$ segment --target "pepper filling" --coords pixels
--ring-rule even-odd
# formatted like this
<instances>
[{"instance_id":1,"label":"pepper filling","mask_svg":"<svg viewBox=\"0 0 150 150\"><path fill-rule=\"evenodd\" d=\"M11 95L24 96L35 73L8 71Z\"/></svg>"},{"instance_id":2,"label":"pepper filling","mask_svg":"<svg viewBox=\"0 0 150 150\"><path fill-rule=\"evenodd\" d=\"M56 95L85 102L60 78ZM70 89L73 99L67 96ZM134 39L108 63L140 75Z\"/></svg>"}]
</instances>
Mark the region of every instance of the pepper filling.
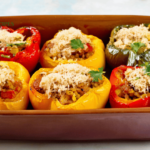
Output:
<instances>
[{"instance_id":1,"label":"pepper filling","mask_svg":"<svg viewBox=\"0 0 150 150\"><path fill-rule=\"evenodd\" d=\"M124 72L123 70L119 69L118 72L119 75L122 79L122 84L118 86L117 90L116 91L117 95L123 98L133 100L137 98L142 98L148 94L150 89L150 76L146 74L145 73L145 67L140 67L142 68L135 68L133 69L129 68Z\"/></svg>"},{"instance_id":2,"label":"pepper filling","mask_svg":"<svg viewBox=\"0 0 150 150\"><path fill-rule=\"evenodd\" d=\"M16 32L13 32L11 33L4 29L2 30L1 28L0 33L0 52L7 52L8 54L12 54L12 56L15 56L17 52L21 51L25 48L26 44L26 42L24 40L25 37L21 34ZM0 57L9 58L10 58L10 55L7 55L1 54Z\"/></svg>"},{"instance_id":3,"label":"pepper filling","mask_svg":"<svg viewBox=\"0 0 150 150\"><path fill-rule=\"evenodd\" d=\"M94 51L91 40L86 35L82 34L80 30L73 27L72 27L67 30L63 30L59 32L58 33L47 45L45 49L45 51L49 52L49 57L54 60L70 60L68 59L75 60L81 60L86 59L93 55L94 53Z\"/></svg>"},{"instance_id":4,"label":"pepper filling","mask_svg":"<svg viewBox=\"0 0 150 150\"><path fill-rule=\"evenodd\" d=\"M22 84L20 80L16 77L15 72L6 65L7 66L1 66L0 64L0 101L12 101L10 100L16 97L16 96L20 91L22 87Z\"/></svg>"},{"instance_id":5,"label":"pepper filling","mask_svg":"<svg viewBox=\"0 0 150 150\"><path fill-rule=\"evenodd\" d=\"M150 28L149 26L147 27L142 24L138 26L129 27L129 28L124 27L122 28L117 32L115 34L113 38L114 38L113 41L114 39L114 44L117 48L124 49L133 49L136 53L139 50L140 53L147 51L149 48L150 50Z\"/></svg>"},{"instance_id":6,"label":"pepper filling","mask_svg":"<svg viewBox=\"0 0 150 150\"><path fill-rule=\"evenodd\" d=\"M99 80L98 82L93 82L92 80L94 79L90 76L89 71L91 70L78 64L62 64L60 65L59 65L50 72L42 72L33 83L33 86L39 93L48 95L48 98L52 98L59 101L61 104L65 105L76 102L78 99L86 93L92 88L100 86L103 82L103 80Z\"/></svg>"}]
</instances>

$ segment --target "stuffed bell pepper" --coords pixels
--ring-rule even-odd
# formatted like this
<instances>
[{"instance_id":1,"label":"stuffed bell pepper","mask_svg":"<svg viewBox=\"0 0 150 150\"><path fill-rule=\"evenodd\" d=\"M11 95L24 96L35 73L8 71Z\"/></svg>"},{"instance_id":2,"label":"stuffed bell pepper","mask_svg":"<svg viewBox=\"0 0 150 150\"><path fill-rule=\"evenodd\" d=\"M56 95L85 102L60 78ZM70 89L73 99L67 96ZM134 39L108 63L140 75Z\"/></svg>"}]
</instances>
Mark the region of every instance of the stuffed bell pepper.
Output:
<instances>
[{"instance_id":1,"label":"stuffed bell pepper","mask_svg":"<svg viewBox=\"0 0 150 150\"><path fill-rule=\"evenodd\" d=\"M19 110L26 109L29 101L28 92L28 84L30 77L29 73L25 67L20 64L16 62L8 61L0 61L0 110Z\"/></svg>"},{"instance_id":2,"label":"stuffed bell pepper","mask_svg":"<svg viewBox=\"0 0 150 150\"><path fill-rule=\"evenodd\" d=\"M115 27L112 31L109 43L108 43L105 51L106 57L106 59L109 65L113 68L120 66L120 65L135 66L142 64L146 62L150 62L150 24L142 24L138 26L136 25L123 25Z\"/></svg>"},{"instance_id":3,"label":"stuffed bell pepper","mask_svg":"<svg viewBox=\"0 0 150 150\"><path fill-rule=\"evenodd\" d=\"M13 61L21 63L29 72L32 72L36 65L38 61L40 53L40 41L41 39L39 31L36 28L32 27L23 27L18 29L14 31L14 30L5 26L0 26L0 60L4 61Z\"/></svg>"},{"instance_id":4,"label":"stuffed bell pepper","mask_svg":"<svg viewBox=\"0 0 150 150\"><path fill-rule=\"evenodd\" d=\"M112 85L111 91L110 92L109 99L111 106L111 107L118 108L125 108L132 107L130 108L137 107L146 107L150 106L150 65L149 63L145 63L145 64L139 67L135 67L122 65L114 69L113 70L110 77L110 81Z\"/></svg>"},{"instance_id":5,"label":"stuffed bell pepper","mask_svg":"<svg viewBox=\"0 0 150 150\"><path fill-rule=\"evenodd\" d=\"M41 51L40 60L42 67L47 68L53 68L57 66L58 64L63 63L78 63L89 68L93 68L97 69L101 67L105 68L105 62L104 45L102 41L98 38L92 35L87 35L82 33L81 30L77 29L73 27L71 27L67 30L68 29L60 31L54 36L54 38L46 42L43 47Z\"/></svg>"},{"instance_id":6,"label":"stuffed bell pepper","mask_svg":"<svg viewBox=\"0 0 150 150\"><path fill-rule=\"evenodd\" d=\"M29 84L29 95L31 102L32 105L34 109L38 109L61 110L77 110L92 109L96 109L104 107L108 99L109 94L111 86L110 82L109 81L103 74L103 68L99 68L98 70L91 70L86 67L82 66L81 65L76 63L71 63L73 64L63 64L57 65L54 69L50 68L42 68L35 72L31 78Z\"/></svg>"}]
</instances>

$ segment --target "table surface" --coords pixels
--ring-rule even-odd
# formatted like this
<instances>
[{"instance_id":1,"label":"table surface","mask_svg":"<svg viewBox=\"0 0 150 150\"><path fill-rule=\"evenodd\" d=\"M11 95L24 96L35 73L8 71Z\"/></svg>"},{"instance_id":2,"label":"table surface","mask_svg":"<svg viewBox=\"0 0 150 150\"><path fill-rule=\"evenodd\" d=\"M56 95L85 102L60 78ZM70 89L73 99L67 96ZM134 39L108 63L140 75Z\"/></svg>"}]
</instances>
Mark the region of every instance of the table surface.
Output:
<instances>
[{"instance_id":1,"label":"table surface","mask_svg":"<svg viewBox=\"0 0 150 150\"><path fill-rule=\"evenodd\" d=\"M91 15L89 14L96 15L113 15L111 14L118 15L149 15L150 17L150 10L149 8L150 4L150 0L64 0L28 0L0 0L0 16L7 16L30 15L53 15L57 14L59 15L63 14L70 15ZM129 150L135 149L138 150L143 149L141 150L146 150L150 149L150 142L148 141L110 141L78 142L53 142L21 141L8 141L4 140L6 141L0 141L0 149L5 150L11 149L12 150L41 150L46 149L44 150L50 149L57 150L61 149L62 150L96 150L100 149L107 150L107 149L112 150L120 150L120 149L124 150L128 149Z\"/></svg>"},{"instance_id":2,"label":"table surface","mask_svg":"<svg viewBox=\"0 0 150 150\"><path fill-rule=\"evenodd\" d=\"M0 141L0 149L3 150L149 150L150 148L150 142L148 141L111 141L87 142L40 142L22 141Z\"/></svg>"},{"instance_id":3,"label":"table surface","mask_svg":"<svg viewBox=\"0 0 150 150\"><path fill-rule=\"evenodd\" d=\"M150 1L148 0L41 0L0 0L1 3L0 8L0 15L2 16L23 15L41 15L64 14L68 14L72 15L77 14L95 14L99 15L108 14L112 15L113 14L128 15L132 14L133 15L150 15L149 7L150 5Z\"/></svg>"}]
</instances>

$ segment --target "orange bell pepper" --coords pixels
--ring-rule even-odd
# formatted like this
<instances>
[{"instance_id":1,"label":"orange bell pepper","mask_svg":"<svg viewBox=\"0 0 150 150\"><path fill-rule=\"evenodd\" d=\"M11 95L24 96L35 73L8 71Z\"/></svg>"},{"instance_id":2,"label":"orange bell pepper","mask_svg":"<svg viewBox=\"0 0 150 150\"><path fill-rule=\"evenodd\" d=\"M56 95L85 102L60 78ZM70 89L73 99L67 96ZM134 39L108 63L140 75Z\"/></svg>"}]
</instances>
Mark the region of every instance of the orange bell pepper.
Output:
<instances>
[{"instance_id":1,"label":"orange bell pepper","mask_svg":"<svg viewBox=\"0 0 150 150\"><path fill-rule=\"evenodd\" d=\"M14 98L11 98L13 93L12 91L8 91L7 96L7 97L10 97L8 98L7 99L7 100L0 98L0 110L19 110L26 109L28 105L29 100L28 93L28 84L30 77L29 73L25 67L20 64L16 62L8 61L0 61L0 65L2 66L4 65L8 65L10 69L14 70L17 78L22 82L22 87L20 91L19 91ZM6 96L3 92L3 97L5 97Z\"/></svg>"},{"instance_id":2,"label":"orange bell pepper","mask_svg":"<svg viewBox=\"0 0 150 150\"><path fill-rule=\"evenodd\" d=\"M67 105L62 105L58 100L54 100L51 98L48 99L48 97L46 94L42 94L37 91L36 90L33 86L33 83L38 77L41 72L48 72L54 70L51 68L41 68L33 74L30 80L29 85L29 95L31 102L32 105L34 109L40 109L57 110L77 110L92 109L96 109L104 107L107 102L111 85L109 81L105 76L103 84L95 88L91 89L85 94L81 97L75 102Z\"/></svg>"},{"instance_id":3,"label":"orange bell pepper","mask_svg":"<svg viewBox=\"0 0 150 150\"><path fill-rule=\"evenodd\" d=\"M67 63L77 63L83 66L85 66L89 68L97 69L101 67L105 68L105 60L104 45L101 39L98 38L92 35L86 35L88 39L89 37L90 39L91 40L94 52L94 54L88 58L84 60L77 61L63 60L54 60L49 57L49 52L47 51L45 51L45 49L47 46L47 44L52 40L47 41L44 45L41 51L40 56L40 62L42 66L42 67L47 68L53 68L57 66L58 64L62 63L66 64ZM55 38L56 34L54 37Z\"/></svg>"}]
</instances>

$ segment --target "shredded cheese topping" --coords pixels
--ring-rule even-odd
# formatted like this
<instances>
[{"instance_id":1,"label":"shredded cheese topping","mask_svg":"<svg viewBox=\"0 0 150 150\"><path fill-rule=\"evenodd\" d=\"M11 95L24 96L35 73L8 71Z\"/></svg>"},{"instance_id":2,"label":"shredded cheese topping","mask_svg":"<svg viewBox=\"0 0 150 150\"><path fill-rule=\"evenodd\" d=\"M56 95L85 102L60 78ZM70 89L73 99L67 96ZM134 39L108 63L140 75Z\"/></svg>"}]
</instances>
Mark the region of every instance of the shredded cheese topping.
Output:
<instances>
[{"instance_id":1,"label":"shredded cheese topping","mask_svg":"<svg viewBox=\"0 0 150 150\"><path fill-rule=\"evenodd\" d=\"M52 91L53 92L56 92L60 93L68 90L72 87L74 88L80 83L87 83L88 86L88 82L92 80L92 76L91 78L89 74L88 76L88 72L91 70L78 64L61 64L54 68L53 71L48 74L42 72L43 76L40 83L39 87L43 88L50 99Z\"/></svg>"},{"instance_id":2,"label":"shredded cheese topping","mask_svg":"<svg viewBox=\"0 0 150 150\"><path fill-rule=\"evenodd\" d=\"M120 29L114 37L116 41L115 43L114 41L114 45L119 48L124 49L128 46L132 45L131 44L131 43L138 42L144 43L146 46L145 50L149 49L150 47L150 32L148 27L145 27L142 23L140 26L136 26L129 28L124 28Z\"/></svg>"},{"instance_id":3,"label":"shredded cheese topping","mask_svg":"<svg viewBox=\"0 0 150 150\"><path fill-rule=\"evenodd\" d=\"M51 43L55 44L54 45L50 50L51 55L56 56L58 55L60 59L66 59L66 57L69 57L73 54L71 53L76 51L76 50L71 48L71 44L70 46L71 40L76 39L80 39L84 45L84 49L87 49L87 47L86 43L91 43L91 41L87 36L82 34L81 32L82 31L73 27L70 27L68 30L66 29L59 32L58 33L52 41L51 39ZM79 52L82 49L78 49Z\"/></svg>"},{"instance_id":4,"label":"shredded cheese topping","mask_svg":"<svg viewBox=\"0 0 150 150\"><path fill-rule=\"evenodd\" d=\"M2 48L6 47L7 44L21 43L25 43L26 42L22 40L24 40L24 36L22 34L15 32L11 33L4 29L5 30L0 30L0 48Z\"/></svg>"},{"instance_id":5,"label":"shredded cheese topping","mask_svg":"<svg viewBox=\"0 0 150 150\"><path fill-rule=\"evenodd\" d=\"M15 74L14 70L10 69L8 65L4 65L6 66L0 66L0 91L1 91L3 86L6 84L7 80L11 80L12 82L16 81L14 80Z\"/></svg>"},{"instance_id":6,"label":"shredded cheese topping","mask_svg":"<svg viewBox=\"0 0 150 150\"><path fill-rule=\"evenodd\" d=\"M145 92L149 91L150 81L150 76L149 76L145 74L144 73L144 67L140 68L135 68L135 70L128 68L125 72L125 77L129 83L130 83L133 88L134 86L134 89L140 93L147 93Z\"/></svg>"}]
</instances>

